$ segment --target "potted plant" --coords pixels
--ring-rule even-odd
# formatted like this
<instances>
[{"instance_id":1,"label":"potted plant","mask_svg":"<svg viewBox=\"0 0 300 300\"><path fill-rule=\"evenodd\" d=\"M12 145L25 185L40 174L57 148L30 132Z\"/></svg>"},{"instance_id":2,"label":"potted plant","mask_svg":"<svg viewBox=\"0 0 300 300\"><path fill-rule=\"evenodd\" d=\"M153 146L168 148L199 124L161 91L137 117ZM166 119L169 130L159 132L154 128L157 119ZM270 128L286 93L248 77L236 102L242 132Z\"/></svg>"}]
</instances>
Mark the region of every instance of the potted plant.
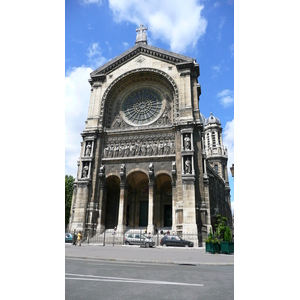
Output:
<instances>
[{"instance_id":1,"label":"potted plant","mask_svg":"<svg viewBox=\"0 0 300 300\"><path fill-rule=\"evenodd\" d=\"M218 218L217 235L220 241L220 252L229 254L234 252L234 244L232 241L232 236L230 228L227 225L227 218L220 215L217 216Z\"/></svg>"},{"instance_id":2,"label":"potted plant","mask_svg":"<svg viewBox=\"0 0 300 300\"><path fill-rule=\"evenodd\" d=\"M225 231L224 235L224 239L221 243L221 253L228 253L226 254L234 253L234 242L232 242L232 236L230 228L227 225Z\"/></svg>"},{"instance_id":3,"label":"potted plant","mask_svg":"<svg viewBox=\"0 0 300 300\"><path fill-rule=\"evenodd\" d=\"M205 240L206 248L206 252L211 252L212 254L221 252L220 251L220 242L212 233L211 229L210 228L210 232L207 239Z\"/></svg>"}]
</instances>

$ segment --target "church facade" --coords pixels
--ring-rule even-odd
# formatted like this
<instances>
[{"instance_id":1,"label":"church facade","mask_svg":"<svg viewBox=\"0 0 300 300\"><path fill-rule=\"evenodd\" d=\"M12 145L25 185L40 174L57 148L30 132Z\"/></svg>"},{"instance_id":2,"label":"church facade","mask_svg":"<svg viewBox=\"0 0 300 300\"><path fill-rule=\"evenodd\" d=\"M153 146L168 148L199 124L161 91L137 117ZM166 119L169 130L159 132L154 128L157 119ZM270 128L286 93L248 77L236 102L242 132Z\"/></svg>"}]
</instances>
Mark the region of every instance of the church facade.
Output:
<instances>
[{"instance_id":1,"label":"church facade","mask_svg":"<svg viewBox=\"0 0 300 300\"><path fill-rule=\"evenodd\" d=\"M194 246L202 246L210 228L215 226L217 213L226 216L231 224L230 190L228 181L227 152L222 140L222 128L219 119L212 115L206 118L199 111L199 98L202 90L198 80L200 74L199 65L195 59L151 46L147 44L146 28L142 26L138 28L135 46L94 71L90 75L91 92L88 113L85 128L81 134L82 140L76 180L74 186L69 224L69 230L99 232L116 227L118 231L124 232L128 229L137 228L147 228L147 232L154 234L156 228L166 228L180 235L184 233L195 233Z\"/></svg>"}]
</instances>

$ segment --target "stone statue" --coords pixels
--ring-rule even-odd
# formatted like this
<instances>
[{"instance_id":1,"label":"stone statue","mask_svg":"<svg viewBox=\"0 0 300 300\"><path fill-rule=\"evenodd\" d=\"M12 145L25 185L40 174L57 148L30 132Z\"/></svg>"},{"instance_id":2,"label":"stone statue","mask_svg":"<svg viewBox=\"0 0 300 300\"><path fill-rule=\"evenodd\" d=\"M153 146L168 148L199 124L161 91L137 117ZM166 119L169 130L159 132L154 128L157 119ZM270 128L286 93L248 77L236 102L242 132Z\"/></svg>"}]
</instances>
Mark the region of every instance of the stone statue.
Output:
<instances>
[{"instance_id":1,"label":"stone statue","mask_svg":"<svg viewBox=\"0 0 300 300\"><path fill-rule=\"evenodd\" d=\"M83 168L82 174L82 178L87 178L89 168L88 165L85 165Z\"/></svg>"},{"instance_id":2,"label":"stone statue","mask_svg":"<svg viewBox=\"0 0 300 300\"><path fill-rule=\"evenodd\" d=\"M107 158L109 153L109 146L107 145L104 149L104 158Z\"/></svg>"},{"instance_id":3,"label":"stone statue","mask_svg":"<svg viewBox=\"0 0 300 300\"><path fill-rule=\"evenodd\" d=\"M152 161L149 165L149 176L152 177L154 173L154 165Z\"/></svg>"},{"instance_id":4,"label":"stone statue","mask_svg":"<svg viewBox=\"0 0 300 300\"><path fill-rule=\"evenodd\" d=\"M176 173L176 163L174 160L172 163L172 174L175 175Z\"/></svg>"},{"instance_id":5,"label":"stone statue","mask_svg":"<svg viewBox=\"0 0 300 300\"><path fill-rule=\"evenodd\" d=\"M120 171L120 175L122 178L125 174L125 170L126 170L125 164L121 164Z\"/></svg>"},{"instance_id":6,"label":"stone statue","mask_svg":"<svg viewBox=\"0 0 300 300\"><path fill-rule=\"evenodd\" d=\"M154 142L152 149L153 147L153 155L157 155L158 151L158 146L156 142Z\"/></svg>"},{"instance_id":7,"label":"stone statue","mask_svg":"<svg viewBox=\"0 0 300 300\"><path fill-rule=\"evenodd\" d=\"M120 157L124 157L124 145L122 144L121 143L119 151L119 155Z\"/></svg>"},{"instance_id":8,"label":"stone statue","mask_svg":"<svg viewBox=\"0 0 300 300\"><path fill-rule=\"evenodd\" d=\"M91 144L89 141L86 146L85 155L86 156L90 156L91 154Z\"/></svg>"},{"instance_id":9,"label":"stone statue","mask_svg":"<svg viewBox=\"0 0 300 300\"><path fill-rule=\"evenodd\" d=\"M99 176L102 177L104 176L105 170L105 165L101 165L99 169Z\"/></svg>"},{"instance_id":10,"label":"stone statue","mask_svg":"<svg viewBox=\"0 0 300 300\"><path fill-rule=\"evenodd\" d=\"M186 174L190 174L191 172L191 162L189 158L187 158L185 162L185 172Z\"/></svg>"},{"instance_id":11,"label":"stone statue","mask_svg":"<svg viewBox=\"0 0 300 300\"><path fill-rule=\"evenodd\" d=\"M190 150L191 148L191 141L188 135L186 133L184 140L184 144L185 150Z\"/></svg>"},{"instance_id":12,"label":"stone statue","mask_svg":"<svg viewBox=\"0 0 300 300\"><path fill-rule=\"evenodd\" d=\"M174 154L175 152L175 146L173 141L171 141L170 144L170 154Z\"/></svg>"},{"instance_id":13,"label":"stone statue","mask_svg":"<svg viewBox=\"0 0 300 300\"><path fill-rule=\"evenodd\" d=\"M114 157L118 157L119 153L119 148L117 143L114 148Z\"/></svg>"},{"instance_id":14,"label":"stone statue","mask_svg":"<svg viewBox=\"0 0 300 300\"><path fill-rule=\"evenodd\" d=\"M145 141L142 145L141 150L142 155L145 156L146 154L146 146Z\"/></svg>"},{"instance_id":15,"label":"stone statue","mask_svg":"<svg viewBox=\"0 0 300 300\"><path fill-rule=\"evenodd\" d=\"M141 146L140 148L140 143L139 140L136 144L136 153L135 151L137 157L138 156L140 155Z\"/></svg>"},{"instance_id":16,"label":"stone statue","mask_svg":"<svg viewBox=\"0 0 300 300\"><path fill-rule=\"evenodd\" d=\"M130 147L130 154L131 156L135 156L135 148L136 150L134 143L132 143Z\"/></svg>"},{"instance_id":17,"label":"stone statue","mask_svg":"<svg viewBox=\"0 0 300 300\"><path fill-rule=\"evenodd\" d=\"M129 146L128 142L125 146L124 151L124 156L127 157L129 156L129 151L130 149Z\"/></svg>"},{"instance_id":18,"label":"stone statue","mask_svg":"<svg viewBox=\"0 0 300 300\"><path fill-rule=\"evenodd\" d=\"M146 147L147 149L147 154L148 156L152 155L152 146L149 141Z\"/></svg>"},{"instance_id":19,"label":"stone statue","mask_svg":"<svg viewBox=\"0 0 300 300\"><path fill-rule=\"evenodd\" d=\"M163 148L164 146L162 140L158 146L158 154L161 155L163 154Z\"/></svg>"}]
</instances>

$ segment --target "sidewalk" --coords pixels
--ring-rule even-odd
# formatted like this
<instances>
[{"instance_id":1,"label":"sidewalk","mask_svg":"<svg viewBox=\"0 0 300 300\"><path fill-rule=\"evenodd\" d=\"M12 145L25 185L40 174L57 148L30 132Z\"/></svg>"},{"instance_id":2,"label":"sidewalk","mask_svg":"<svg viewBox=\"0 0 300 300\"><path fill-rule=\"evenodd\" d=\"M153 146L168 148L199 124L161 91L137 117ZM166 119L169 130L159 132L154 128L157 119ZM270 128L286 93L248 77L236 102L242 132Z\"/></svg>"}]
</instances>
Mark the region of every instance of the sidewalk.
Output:
<instances>
[{"instance_id":1,"label":"sidewalk","mask_svg":"<svg viewBox=\"0 0 300 300\"><path fill-rule=\"evenodd\" d=\"M82 246L75 246L71 244L65 244L65 258L73 258L88 259L112 261L124 262L147 263L172 264L212 265L227 265L234 266L234 254L217 254L205 253L205 248L201 247L197 248L184 248L166 247L142 248L138 246L114 245L116 246L108 245L104 246L99 244L82 244Z\"/></svg>"}]
</instances>

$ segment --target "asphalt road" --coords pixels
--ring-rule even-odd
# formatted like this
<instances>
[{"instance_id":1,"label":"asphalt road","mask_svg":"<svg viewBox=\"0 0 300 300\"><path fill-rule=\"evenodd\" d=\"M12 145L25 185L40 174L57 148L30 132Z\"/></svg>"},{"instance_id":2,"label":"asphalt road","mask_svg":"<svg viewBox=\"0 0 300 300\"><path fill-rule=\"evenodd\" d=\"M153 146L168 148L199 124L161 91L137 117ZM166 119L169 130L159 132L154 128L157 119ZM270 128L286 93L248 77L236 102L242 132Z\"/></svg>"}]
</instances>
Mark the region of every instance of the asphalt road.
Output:
<instances>
[{"instance_id":1,"label":"asphalt road","mask_svg":"<svg viewBox=\"0 0 300 300\"><path fill-rule=\"evenodd\" d=\"M133 262L127 261L112 261L88 258L65 257L65 299L75 300L84 299L104 299L106 300L127 299L208 299L219 300L234 299L234 265L195 265L191 263L174 264Z\"/></svg>"}]
</instances>

